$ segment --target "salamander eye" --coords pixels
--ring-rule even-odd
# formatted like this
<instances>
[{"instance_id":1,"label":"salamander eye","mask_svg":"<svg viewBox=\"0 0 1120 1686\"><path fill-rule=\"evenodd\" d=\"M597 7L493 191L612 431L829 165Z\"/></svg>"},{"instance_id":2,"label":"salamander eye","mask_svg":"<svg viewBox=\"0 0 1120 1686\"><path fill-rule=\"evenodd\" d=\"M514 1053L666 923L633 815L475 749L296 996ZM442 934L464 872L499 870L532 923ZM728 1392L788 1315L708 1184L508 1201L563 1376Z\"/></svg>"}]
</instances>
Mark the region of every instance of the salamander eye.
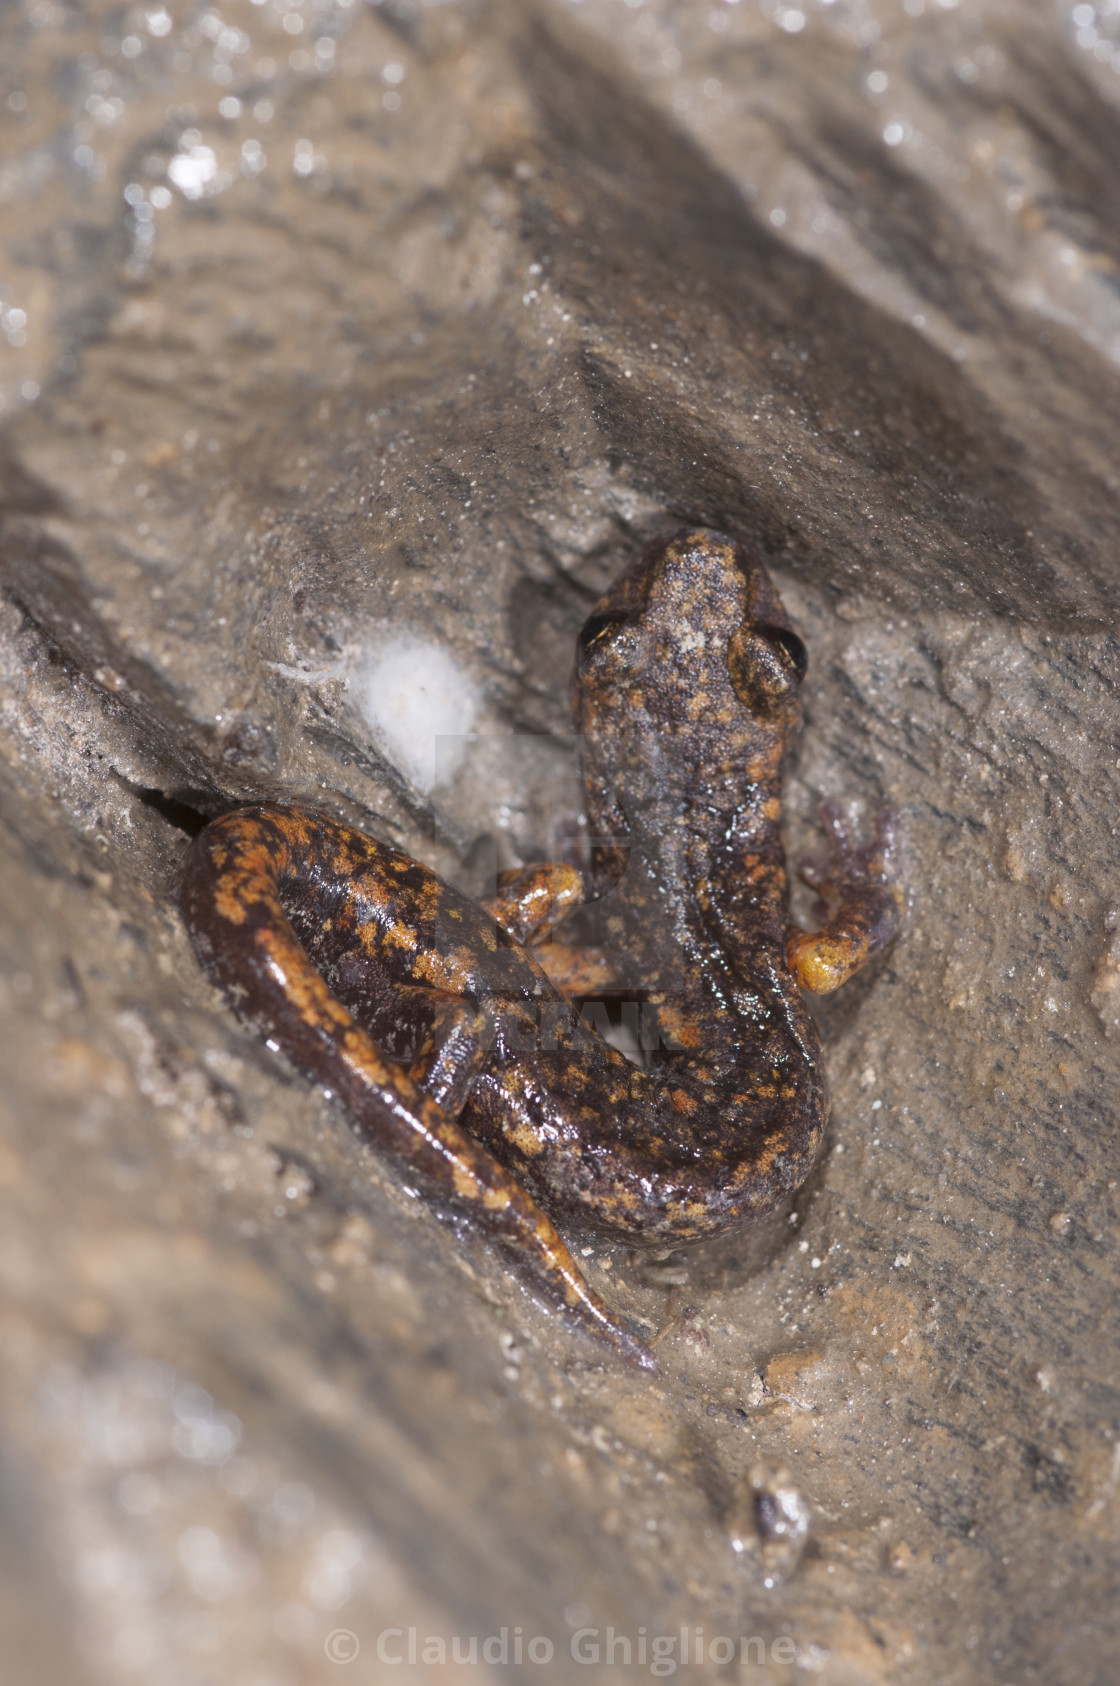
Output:
<instances>
[{"instance_id":1,"label":"salamander eye","mask_svg":"<svg viewBox=\"0 0 1120 1686\"><path fill-rule=\"evenodd\" d=\"M732 686L740 701L761 720L773 719L780 711L796 704L799 680L806 668L805 651L800 639L784 628L745 622L732 634L727 647L728 670Z\"/></svg>"},{"instance_id":2,"label":"salamander eye","mask_svg":"<svg viewBox=\"0 0 1120 1686\"><path fill-rule=\"evenodd\" d=\"M579 635L578 644L581 659L606 647L614 636L627 622L629 617L622 613L615 611L594 614L586 621Z\"/></svg>"},{"instance_id":3,"label":"salamander eye","mask_svg":"<svg viewBox=\"0 0 1120 1686\"><path fill-rule=\"evenodd\" d=\"M772 627L763 627L759 629L765 637L782 650L791 662L799 682L805 677L808 664L808 655L805 645L797 635L788 629Z\"/></svg>"}]
</instances>

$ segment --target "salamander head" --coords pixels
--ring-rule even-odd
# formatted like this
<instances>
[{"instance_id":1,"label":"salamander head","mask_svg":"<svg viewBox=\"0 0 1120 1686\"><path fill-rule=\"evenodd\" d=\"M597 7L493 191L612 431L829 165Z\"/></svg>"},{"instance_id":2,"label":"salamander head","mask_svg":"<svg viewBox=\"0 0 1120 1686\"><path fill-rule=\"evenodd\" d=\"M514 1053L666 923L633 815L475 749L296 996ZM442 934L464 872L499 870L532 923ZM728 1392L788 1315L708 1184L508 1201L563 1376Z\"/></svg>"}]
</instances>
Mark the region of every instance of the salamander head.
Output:
<instances>
[{"instance_id":1,"label":"salamander head","mask_svg":"<svg viewBox=\"0 0 1120 1686\"><path fill-rule=\"evenodd\" d=\"M769 575L738 541L705 529L684 529L656 541L598 603L580 633L573 700L577 729L600 742L639 727L695 739L695 754L714 741L754 757L783 749L800 722L799 689L806 665L805 647L791 627Z\"/></svg>"}]
</instances>

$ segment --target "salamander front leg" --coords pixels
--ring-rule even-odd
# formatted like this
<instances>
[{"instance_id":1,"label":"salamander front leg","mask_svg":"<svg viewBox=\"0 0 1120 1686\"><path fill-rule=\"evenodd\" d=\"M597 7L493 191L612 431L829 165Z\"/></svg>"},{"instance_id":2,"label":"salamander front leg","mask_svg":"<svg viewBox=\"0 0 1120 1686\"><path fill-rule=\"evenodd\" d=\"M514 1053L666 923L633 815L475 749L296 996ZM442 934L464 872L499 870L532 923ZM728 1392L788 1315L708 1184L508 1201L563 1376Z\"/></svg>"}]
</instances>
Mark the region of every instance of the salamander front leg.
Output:
<instances>
[{"instance_id":1,"label":"salamander front leg","mask_svg":"<svg viewBox=\"0 0 1120 1686\"><path fill-rule=\"evenodd\" d=\"M496 895L482 904L508 934L534 951L534 956L556 989L568 999L592 995L617 985L619 979L605 952L595 946L558 943L552 938L555 927L587 899L583 876L576 868L563 863L533 863L500 875Z\"/></svg>"},{"instance_id":2,"label":"salamander front leg","mask_svg":"<svg viewBox=\"0 0 1120 1686\"><path fill-rule=\"evenodd\" d=\"M496 895L481 904L508 934L524 945L538 944L547 940L556 924L581 905L586 898L583 875L577 868L563 863L537 862L503 872L497 879Z\"/></svg>"},{"instance_id":3,"label":"salamander front leg","mask_svg":"<svg viewBox=\"0 0 1120 1686\"><path fill-rule=\"evenodd\" d=\"M793 932L787 941L787 960L791 971L802 988L821 994L835 990L892 941L900 928L903 906L901 830L897 814L885 807L877 816L874 841L861 846L838 802L823 803L819 814L831 845L826 860L804 860L798 874L819 894L830 917L817 933Z\"/></svg>"}]
</instances>

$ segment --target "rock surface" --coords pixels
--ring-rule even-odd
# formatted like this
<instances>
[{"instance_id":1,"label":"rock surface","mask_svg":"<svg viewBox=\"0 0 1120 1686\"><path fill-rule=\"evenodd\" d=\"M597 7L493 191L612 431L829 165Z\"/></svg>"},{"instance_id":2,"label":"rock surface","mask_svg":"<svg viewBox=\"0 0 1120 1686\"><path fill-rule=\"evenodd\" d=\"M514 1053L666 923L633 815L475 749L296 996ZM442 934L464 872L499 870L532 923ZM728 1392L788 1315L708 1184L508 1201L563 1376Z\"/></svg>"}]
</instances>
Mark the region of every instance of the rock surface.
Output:
<instances>
[{"instance_id":1,"label":"rock surface","mask_svg":"<svg viewBox=\"0 0 1120 1686\"><path fill-rule=\"evenodd\" d=\"M835 4L591 3L84 5L33 0L0 20L3 584L0 727L4 1076L0 1108L0 1565L11 1680L257 1686L392 1678L384 1631L417 1629L416 1679L618 1678L606 1628L699 1677L834 1685L1107 1682L1120 1638L1120 1377L1116 1340L1120 650L1115 635L1120 223L1120 29L1105 8L835 0ZM175 909L176 878L192 817L247 799L315 799L478 890L497 865L554 851L580 817L565 695L573 638L589 604L651 534L686 519L731 528L763 547L811 653L806 732L788 792L790 850L811 850L822 797L893 802L907 822L911 906L904 938L875 971L820 1007L835 1098L828 1147L809 1187L762 1232L654 1262L599 1248L584 1261L603 1294L654 1329L662 1376L625 1375L542 1313L485 1244L440 1225L312 1093L234 1021L198 971ZM385 703L392 663L425 667L428 701L403 714ZM441 1660L427 1637L478 1641L475 1665Z\"/></svg>"}]
</instances>

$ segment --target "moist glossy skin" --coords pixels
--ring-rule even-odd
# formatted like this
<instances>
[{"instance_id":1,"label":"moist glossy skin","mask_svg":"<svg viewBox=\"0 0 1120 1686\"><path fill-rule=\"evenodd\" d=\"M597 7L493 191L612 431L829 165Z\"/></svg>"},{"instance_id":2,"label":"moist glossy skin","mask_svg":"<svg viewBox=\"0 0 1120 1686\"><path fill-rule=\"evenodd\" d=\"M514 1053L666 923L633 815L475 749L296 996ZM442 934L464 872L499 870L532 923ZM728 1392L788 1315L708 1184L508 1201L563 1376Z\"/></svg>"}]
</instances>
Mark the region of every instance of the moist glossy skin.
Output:
<instances>
[{"instance_id":1,"label":"moist glossy skin","mask_svg":"<svg viewBox=\"0 0 1120 1686\"><path fill-rule=\"evenodd\" d=\"M807 1177L828 1119L822 1052L800 988L833 989L896 934L901 908L896 836L886 813L869 848L855 847L835 806L821 811L834 845L829 861L802 869L836 916L813 935L789 927L779 822L782 763L799 724L804 653L765 570L733 539L688 529L656 542L600 602L581 635L574 694L593 847L590 883L574 867L540 864L506 876L486 908L457 893L416 861L314 812L270 807L230 814L208 826L192 847L184 874L183 907L199 957L236 1007L303 1071L338 1093L356 1127L437 1201L469 1212L512 1251L536 1291L634 1362L652 1364L647 1350L590 1290L553 1224L633 1245L669 1246L715 1234L769 1210ZM567 998L606 988L636 1004L650 1063L642 1070L600 1039ZM554 927L588 895L601 898L602 951L577 950L549 940Z\"/></svg>"}]
</instances>

